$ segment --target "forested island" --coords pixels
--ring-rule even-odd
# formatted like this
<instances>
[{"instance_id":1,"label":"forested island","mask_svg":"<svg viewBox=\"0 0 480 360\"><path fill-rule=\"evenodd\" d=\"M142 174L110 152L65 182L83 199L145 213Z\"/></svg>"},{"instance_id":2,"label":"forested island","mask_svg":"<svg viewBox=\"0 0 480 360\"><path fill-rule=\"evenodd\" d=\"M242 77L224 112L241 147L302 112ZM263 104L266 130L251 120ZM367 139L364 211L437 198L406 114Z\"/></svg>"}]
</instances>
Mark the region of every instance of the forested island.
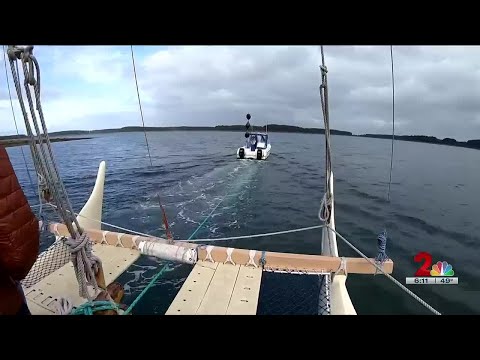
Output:
<instances>
[{"instance_id":1,"label":"forested island","mask_svg":"<svg viewBox=\"0 0 480 360\"><path fill-rule=\"evenodd\" d=\"M218 125L213 127L205 126L187 126L165 127L153 127L129 126L115 129L87 130L69 130L49 133L52 142L63 141L71 141L75 140L88 139L89 135L100 134L128 132L135 132L178 131L232 131L245 132L245 125ZM480 139L464 141L458 141L452 138L439 139L433 136L415 135L395 135L395 140L417 142L480 149ZM284 125L272 124L268 126L268 133L295 133L318 134L324 134L324 129L320 128L306 128L289 125ZM29 143L27 137L23 135L13 135L11 136L0 136L0 144L7 146L15 146ZM330 131L332 135L351 136L376 138L385 139L392 139L392 135L382 134L369 134L355 135L348 131L344 131L332 129ZM252 131L265 131L265 126L259 127L254 126Z\"/></svg>"}]
</instances>

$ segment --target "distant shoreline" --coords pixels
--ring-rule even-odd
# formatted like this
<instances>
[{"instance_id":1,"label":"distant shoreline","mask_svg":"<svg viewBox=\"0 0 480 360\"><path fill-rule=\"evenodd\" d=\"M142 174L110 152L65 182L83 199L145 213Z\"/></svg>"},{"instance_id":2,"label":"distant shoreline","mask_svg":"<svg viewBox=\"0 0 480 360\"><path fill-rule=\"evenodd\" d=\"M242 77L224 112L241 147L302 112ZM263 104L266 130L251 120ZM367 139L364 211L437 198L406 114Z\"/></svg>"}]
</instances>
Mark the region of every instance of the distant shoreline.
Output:
<instances>
[{"instance_id":1,"label":"distant shoreline","mask_svg":"<svg viewBox=\"0 0 480 360\"><path fill-rule=\"evenodd\" d=\"M88 139L91 137L65 137L68 136L117 133L122 132L143 132L144 130L148 132L161 131L232 131L245 132L245 125L219 125L212 127L202 126L152 127L131 126L114 129L89 130L73 130L54 132L49 134L52 142L67 141ZM395 140L425 143L460 147L476 149L480 149L480 139L470 140L464 142L449 138L439 139L433 136L415 135L395 135ZM304 128L296 126L272 124L268 126L268 132L275 133L293 133L316 134L325 134L324 129L320 128ZM25 135L14 135L10 136L0 136L0 144L7 146L15 146L27 144L27 139ZM392 135L382 134L366 134L356 135L348 131L344 131L331 129L330 133L334 135L388 139L392 139ZM254 127L254 131L265 131L265 126L261 127Z\"/></svg>"},{"instance_id":2,"label":"distant shoreline","mask_svg":"<svg viewBox=\"0 0 480 360\"><path fill-rule=\"evenodd\" d=\"M18 138L18 137L14 139L4 139L7 137L0 137L0 145L2 145L6 147L12 147L17 146L28 145L28 139L26 136L22 136L24 137ZM50 142L60 142L67 141L82 140L91 139L91 137L72 137L68 138L50 138Z\"/></svg>"}]
</instances>

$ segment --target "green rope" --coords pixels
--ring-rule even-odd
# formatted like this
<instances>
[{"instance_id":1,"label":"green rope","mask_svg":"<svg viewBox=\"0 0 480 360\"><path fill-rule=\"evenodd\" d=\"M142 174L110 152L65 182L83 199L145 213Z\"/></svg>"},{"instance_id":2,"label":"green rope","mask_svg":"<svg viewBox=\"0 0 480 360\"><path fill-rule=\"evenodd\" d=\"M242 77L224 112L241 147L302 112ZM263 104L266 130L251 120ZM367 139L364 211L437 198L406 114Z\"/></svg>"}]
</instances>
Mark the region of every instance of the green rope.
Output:
<instances>
[{"instance_id":1,"label":"green rope","mask_svg":"<svg viewBox=\"0 0 480 360\"><path fill-rule=\"evenodd\" d=\"M165 272L171 271L172 269L167 264L155 275L149 283L142 291L123 314L124 315L128 315L140 300L144 295L153 285L158 278Z\"/></svg>"},{"instance_id":2,"label":"green rope","mask_svg":"<svg viewBox=\"0 0 480 360\"><path fill-rule=\"evenodd\" d=\"M81 305L77 308L71 312L71 315L94 315L92 314L96 312L99 311L111 310L115 310L118 312L119 308L118 307L115 303L108 301L90 301Z\"/></svg>"},{"instance_id":3,"label":"green rope","mask_svg":"<svg viewBox=\"0 0 480 360\"><path fill-rule=\"evenodd\" d=\"M123 314L124 315L128 315L144 295L150 288L154 283L164 272L170 271L173 270L169 268L167 263L156 275L155 275L149 283L142 291L137 297ZM223 201L224 201L225 197L214 207L214 208L209 214L197 228L190 236L187 240L191 240L213 214Z\"/></svg>"},{"instance_id":4,"label":"green rope","mask_svg":"<svg viewBox=\"0 0 480 360\"><path fill-rule=\"evenodd\" d=\"M197 228L190 236L187 240L192 240L193 238L196 234L203 226L206 222L213 214L220 204L224 201L225 197L214 207L214 208L209 214Z\"/></svg>"},{"instance_id":5,"label":"green rope","mask_svg":"<svg viewBox=\"0 0 480 360\"><path fill-rule=\"evenodd\" d=\"M124 315L128 315L144 295L151 287L154 283L164 272L170 271L173 270L169 268L167 263L156 275L155 275L149 283L142 291L123 314ZM206 222L213 214L215 210L216 210L223 201L225 199L222 199L215 207L210 213L197 228L190 236L187 240L191 240L195 235L203 226Z\"/></svg>"}]
</instances>

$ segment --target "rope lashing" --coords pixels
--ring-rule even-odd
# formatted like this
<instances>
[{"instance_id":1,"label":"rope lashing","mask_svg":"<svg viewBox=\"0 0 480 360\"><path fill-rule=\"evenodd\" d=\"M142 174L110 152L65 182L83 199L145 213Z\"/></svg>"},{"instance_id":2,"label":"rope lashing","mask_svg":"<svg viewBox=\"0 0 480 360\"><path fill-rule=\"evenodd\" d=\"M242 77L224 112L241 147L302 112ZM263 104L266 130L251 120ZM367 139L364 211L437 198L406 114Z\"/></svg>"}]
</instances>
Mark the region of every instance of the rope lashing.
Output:
<instances>
[{"instance_id":1,"label":"rope lashing","mask_svg":"<svg viewBox=\"0 0 480 360\"><path fill-rule=\"evenodd\" d=\"M387 233L386 229L385 229L380 233L377 238L377 245L378 253L376 257L375 258L375 263L381 267L383 267L383 263L389 259L389 258L386 253ZM375 276L378 272L378 270L376 267Z\"/></svg>"},{"instance_id":2,"label":"rope lashing","mask_svg":"<svg viewBox=\"0 0 480 360\"><path fill-rule=\"evenodd\" d=\"M79 295L90 300L92 299L88 291L88 285L93 286L95 290L99 290L95 275L98 271L102 261L92 253L92 245L87 233L84 233L76 238L69 238L65 240L65 243L69 248L71 254L71 258L79 285Z\"/></svg>"},{"instance_id":3,"label":"rope lashing","mask_svg":"<svg viewBox=\"0 0 480 360\"><path fill-rule=\"evenodd\" d=\"M331 197L327 195L329 194L325 193L322 199L318 215L319 219L324 222L329 222L330 220L330 212L332 201Z\"/></svg>"},{"instance_id":4,"label":"rope lashing","mask_svg":"<svg viewBox=\"0 0 480 360\"><path fill-rule=\"evenodd\" d=\"M262 253L261 257L259 261L259 264L264 268L266 264L266 252L264 251L262 251Z\"/></svg>"},{"instance_id":5,"label":"rope lashing","mask_svg":"<svg viewBox=\"0 0 480 360\"><path fill-rule=\"evenodd\" d=\"M377 244L378 254L375 259L376 262L379 263L383 264L385 261L389 259L389 258L386 253L387 233L385 228L382 233L380 233L377 238Z\"/></svg>"},{"instance_id":6,"label":"rope lashing","mask_svg":"<svg viewBox=\"0 0 480 360\"><path fill-rule=\"evenodd\" d=\"M108 301L89 301L76 308L75 310L71 311L70 315L92 315L96 312L101 311L111 310L115 310L118 314L120 309L114 302Z\"/></svg>"},{"instance_id":7,"label":"rope lashing","mask_svg":"<svg viewBox=\"0 0 480 360\"><path fill-rule=\"evenodd\" d=\"M69 299L61 297L63 298L58 299L56 304L57 312L56 310L57 315L68 315L72 312L73 306L73 305Z\"/></svg>"}]
</instances>

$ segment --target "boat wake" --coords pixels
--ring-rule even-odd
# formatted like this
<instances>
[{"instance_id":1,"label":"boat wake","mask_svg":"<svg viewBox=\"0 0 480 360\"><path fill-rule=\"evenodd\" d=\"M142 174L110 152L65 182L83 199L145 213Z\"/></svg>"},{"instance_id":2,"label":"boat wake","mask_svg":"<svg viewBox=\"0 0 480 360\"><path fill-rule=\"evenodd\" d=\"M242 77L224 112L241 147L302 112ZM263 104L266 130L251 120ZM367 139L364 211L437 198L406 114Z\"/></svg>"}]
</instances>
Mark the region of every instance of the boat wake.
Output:
<instances>
[{"instance_id":1,"label":"boat wake","mask_svg":"<svg viewBox=\"0 0 480 360\"><path fill-rule=\"evenodd\" d=\"M236 217L240 210L248 206L251 201L251 195L255 191L258 171L263 164L255 162L233 162L216 168L202 176L194 176L178 182L173 186L162 191L163 206L165 207L172 231L176 239L186 239L203 223L202 228L196 233L204 237L214 237L223 236L228 229L240 227L239 221ZM163 228L159 220L158 211L159 205L156 199L156 194L152 194L145 202L138 205L138 211L144 213L143 219L147 223L155 224L155 229L162 232ZM156 232L155 235L163 235ZM207 216L208 220L204 222Z\"/></svg>"}]
</instances>

